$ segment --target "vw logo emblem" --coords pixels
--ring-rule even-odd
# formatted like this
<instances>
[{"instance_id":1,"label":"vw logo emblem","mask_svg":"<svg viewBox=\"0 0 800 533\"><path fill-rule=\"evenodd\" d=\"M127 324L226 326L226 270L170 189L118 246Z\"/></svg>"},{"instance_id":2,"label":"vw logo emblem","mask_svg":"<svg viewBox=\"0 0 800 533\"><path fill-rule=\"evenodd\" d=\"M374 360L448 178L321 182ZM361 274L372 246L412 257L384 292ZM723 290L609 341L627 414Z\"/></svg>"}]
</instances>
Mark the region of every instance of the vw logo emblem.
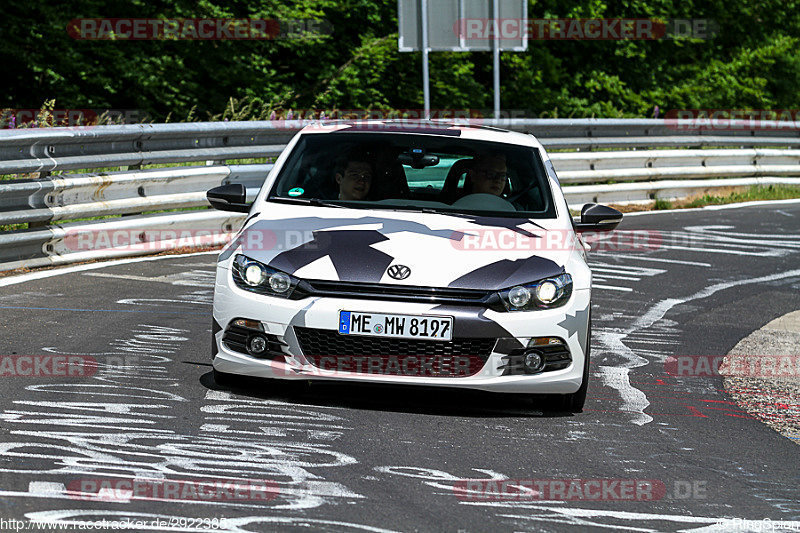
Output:
<instances>
[{"instance_id":1,"label":"vw logo emblem","mask_svg":"<svg viewBox=\"0 0 800 533\"><path fill-rule=\"evenodd\" d=\"M391 265L387 270L388 275L392 278L399 280L407 279L410 275L410 268L404 265Z\"/></svg>"}]
</instances>

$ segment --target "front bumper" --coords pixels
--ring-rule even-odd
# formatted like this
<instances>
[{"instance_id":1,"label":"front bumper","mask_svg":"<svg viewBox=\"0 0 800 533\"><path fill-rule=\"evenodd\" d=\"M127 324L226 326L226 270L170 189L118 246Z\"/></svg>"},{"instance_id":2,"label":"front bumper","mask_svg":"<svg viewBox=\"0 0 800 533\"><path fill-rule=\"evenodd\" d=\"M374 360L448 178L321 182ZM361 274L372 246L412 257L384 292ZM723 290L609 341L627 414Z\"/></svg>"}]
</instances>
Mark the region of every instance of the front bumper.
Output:
<instances>
[{"instance_id":1,"label":"front bumper","mask_svg":"<svg viewBox=\"0 0 800 533\"><path fill-rule=\"evenodd\" d=\"M526 312L498 312L477 307L353 299L312 297L301 300L288 300L251 293L235 286L228 269L217 267L213 312L215 353L213 367L220 372L264 378L341 381L467 388L506 393L573 393L581 386L583 371L587 325L590 290L576 290L567 304L557 309ZM302 327L337 331L340 310L381 313L442 315L454 317L454 339L479 338L494 338L498 341L482 368L472 375L459 377L384 374L325 370L311 364L303 354L294 327ZM531 337L559 337L565 341L572 358L571 364L565 368L534 374L503 375L503 368L510 350L526 346ZM264 332L282 343L283 356L273 360L260 358L232 350L222 342L223 333L233 319L244 318L261 322Z\"/></svg>"}]
</instances>

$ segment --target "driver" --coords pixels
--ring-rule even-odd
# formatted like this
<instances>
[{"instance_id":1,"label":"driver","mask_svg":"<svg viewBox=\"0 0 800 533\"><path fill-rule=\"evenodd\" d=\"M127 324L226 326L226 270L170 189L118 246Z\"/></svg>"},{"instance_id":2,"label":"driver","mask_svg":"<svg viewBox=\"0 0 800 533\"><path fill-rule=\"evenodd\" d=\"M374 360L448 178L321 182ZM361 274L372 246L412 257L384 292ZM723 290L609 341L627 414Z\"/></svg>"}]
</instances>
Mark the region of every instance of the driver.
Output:
<instances>
[{"instance_id":1,"label":"driver","mask_svg":"<svg viewBox=\"0 0 800 533\"><path fill-rule=\"evenodd\" d=\"M481 154L474 157L471 167L468 171L465 189L469 190L471 194L480 193L491 194L497 196L501 196L506 187L507 181L507 171L506 158L504 154Z\"/></svg>"},{"instance_id":2,"label":"driver","mask_svg":"<svg viewBox=\"0 0 800 533\"><path fill-rule=\"evenodd\" d=\"M335 173L335 180L339 187L338 200L351 200L356 201L365 199L369 193L373 177L373 168L371 163L367 161L362 157L352 157Z\"/></svg>"}]
</instances>

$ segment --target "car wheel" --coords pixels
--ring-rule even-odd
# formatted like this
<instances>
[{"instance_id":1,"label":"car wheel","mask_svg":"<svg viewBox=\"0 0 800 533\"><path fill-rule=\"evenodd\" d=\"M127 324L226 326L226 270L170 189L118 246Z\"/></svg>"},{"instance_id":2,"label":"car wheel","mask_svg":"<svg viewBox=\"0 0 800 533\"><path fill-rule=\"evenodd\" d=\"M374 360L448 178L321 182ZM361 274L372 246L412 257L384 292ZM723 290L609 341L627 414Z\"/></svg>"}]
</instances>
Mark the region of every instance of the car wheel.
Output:
<instances>
[{"instance_id":1,"label":"car wheel","mask_svg":"<svg viewBox=\"0 0 800 533\"><path fill-rule=\"evenodd\" d=\"M214 380L217 385L224 386L230 386L234 384L236 380L236 375L218 371L217 369L213 369L213 374Z\"/></svg>"},{"instance_id":2,"label":"car wheel","mask_svg":"<svg viewBox=\"0 0 800 533\"><path fill-rule=\"evenodd\" d=\"M582 382L580 387L575 393L560 395L560 407L566 411L575 413L582 412L586 400L589 377L589 364L591 344L591 311L590 311L588 323L586 350L582 378Z\"/></svg>"}]
</instances>

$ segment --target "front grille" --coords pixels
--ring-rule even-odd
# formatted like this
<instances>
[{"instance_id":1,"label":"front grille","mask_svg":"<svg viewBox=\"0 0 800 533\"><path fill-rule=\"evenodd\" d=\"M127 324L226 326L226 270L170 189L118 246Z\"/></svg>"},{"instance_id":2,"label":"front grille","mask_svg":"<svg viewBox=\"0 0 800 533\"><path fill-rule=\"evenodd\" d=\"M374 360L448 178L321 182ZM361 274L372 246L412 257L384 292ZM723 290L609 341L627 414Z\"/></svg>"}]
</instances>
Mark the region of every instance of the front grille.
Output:
<instances>
[{"instance_id":1,"label":"front grille","mask_svg":"<svg viewBox=\"0 0 800 533\"><path fill-rule=\"evenodd\" d=\"M492 299L494 293L481 290L400 285L317 280L302 280L298 286L297 290L305 295L314 296L340 297L414 302L485 305Z\"/></svg>"},{"instance_id":2,"label":"front grille","mask_svg":"<svg viewBox=\"0 0 800 533\"><path fill-rule=\"evenodd\" d=\"M497 340L490 338L466 338L449 341L438 341L373 337L353 335L341 335L335 330L295 327L295 332L304 355L312 365L325 370L374 374L431 377L466 377L479 373L488 359Z\"/></svg>"},{"instance_id":3,"label":"front grille","mask_svg":"<svg viewBox=\"0 0 800 533\"><path fill-rule=\"evenodd\" d=\"M501 311L505 310L495 292L472 289L448 288L369 283L318 280L299 280L289 296L290 300L299 300L310 296L337 297L352 299L383 300L440 304L472 305L495 308ZM235 266L231 268L232 279L238 288L267 296L278 296L267 286L251 286L246 283Z\"/></svg>"}]
</instances>

